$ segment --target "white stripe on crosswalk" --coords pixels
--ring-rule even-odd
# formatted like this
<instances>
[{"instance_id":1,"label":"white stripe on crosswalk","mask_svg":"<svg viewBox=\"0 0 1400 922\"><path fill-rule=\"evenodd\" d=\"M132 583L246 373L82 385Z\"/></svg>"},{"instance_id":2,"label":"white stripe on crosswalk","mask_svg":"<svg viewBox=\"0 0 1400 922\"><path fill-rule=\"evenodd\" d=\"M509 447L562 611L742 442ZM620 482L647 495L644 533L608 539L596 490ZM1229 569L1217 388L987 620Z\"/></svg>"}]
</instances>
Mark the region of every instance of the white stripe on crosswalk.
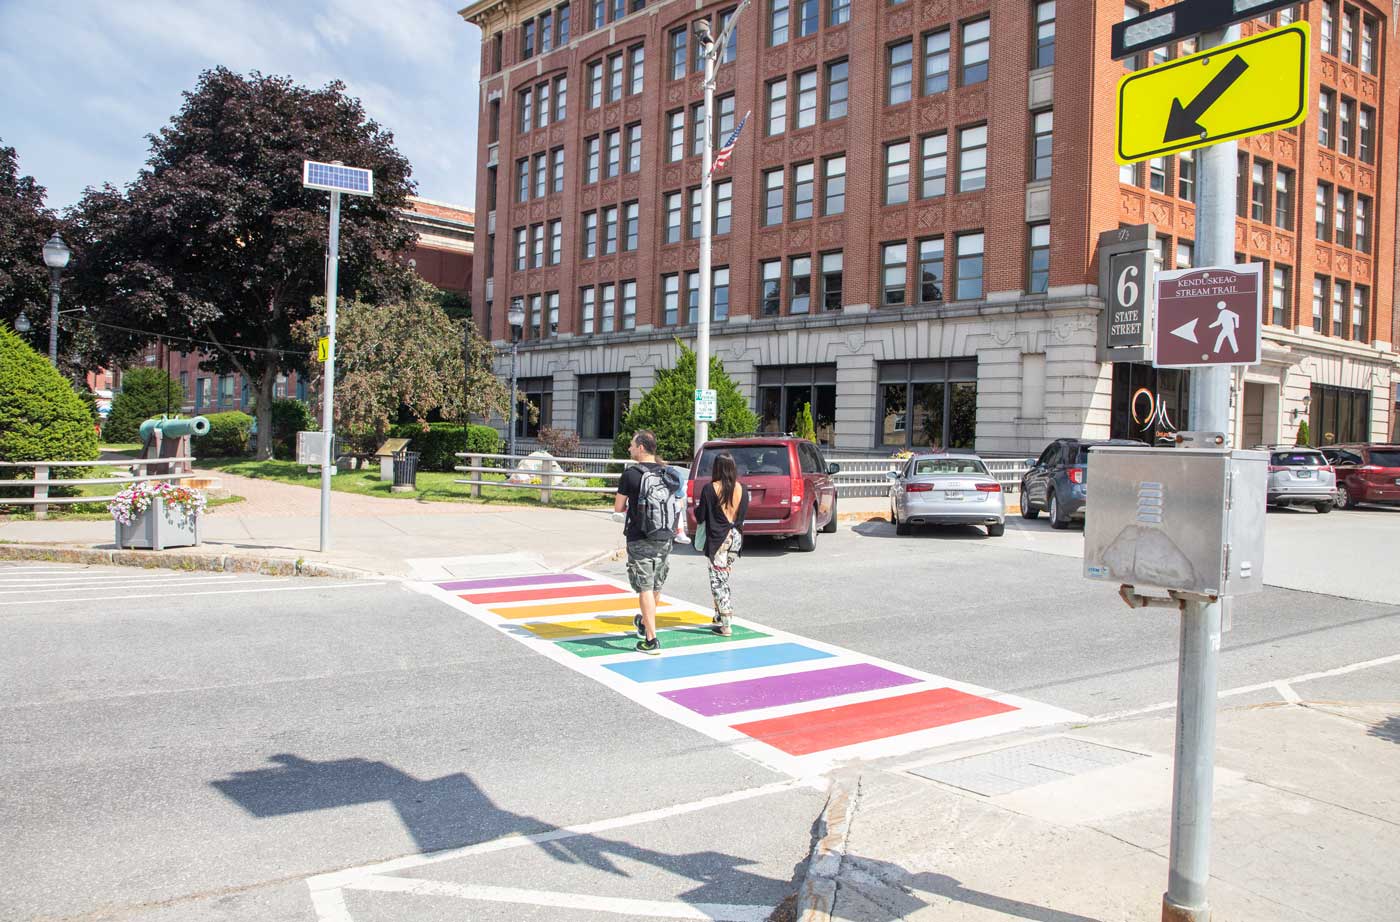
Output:
<instances>
[{"instance_id":1,"label":"white stripe on crosswalk","mask_svg":"<svg viewBox=\"0 0 1400 922\"><path fill-rule=\"evenodd\" d=\"M323 584L308 580L305 585L280 585L263 588L248 588L196 591L182 594L182 598L207 595L246 594L269 592L333 590L385 585L384 582L357 581L339 584ZM6 601L6 606L49 604L59 600L65 603L88 602L105 602L135 599L170 598L169 593L145 593L122 595L104 595L79 598L49 599ZM284 579L275 579L267 582L284 583L289 581ZM259 586L266 586L266 582L261 582Z\"/></svg>"}]
</instances>

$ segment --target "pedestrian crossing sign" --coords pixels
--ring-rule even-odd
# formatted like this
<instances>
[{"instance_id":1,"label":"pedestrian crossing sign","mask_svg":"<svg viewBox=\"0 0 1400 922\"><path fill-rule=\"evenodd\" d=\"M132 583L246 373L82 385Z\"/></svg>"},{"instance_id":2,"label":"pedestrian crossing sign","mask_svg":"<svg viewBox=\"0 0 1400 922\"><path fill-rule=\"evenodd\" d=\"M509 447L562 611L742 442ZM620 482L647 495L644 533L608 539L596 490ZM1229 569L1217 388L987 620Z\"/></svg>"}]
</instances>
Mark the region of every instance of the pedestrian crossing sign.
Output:
<instances>
[{"instance_id":1,"label":"pedestrian crossing sign","mask_svg":"<svg viewBox=\"0 0 1400 922\"><path fill-rule=\"evenodd\" d=\"M330 348L329 338L324 336L317 339L317 361L324 364L329 360Z\"/></svg>"}]
</instances>

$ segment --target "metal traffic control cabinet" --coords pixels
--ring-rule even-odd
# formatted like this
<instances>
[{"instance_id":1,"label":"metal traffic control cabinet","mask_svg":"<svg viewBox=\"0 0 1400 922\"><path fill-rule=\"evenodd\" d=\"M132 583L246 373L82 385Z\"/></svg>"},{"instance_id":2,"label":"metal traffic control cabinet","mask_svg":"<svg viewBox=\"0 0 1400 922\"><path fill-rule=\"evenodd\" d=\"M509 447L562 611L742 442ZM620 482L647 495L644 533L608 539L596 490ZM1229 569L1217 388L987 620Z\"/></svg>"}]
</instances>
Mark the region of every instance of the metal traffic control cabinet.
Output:
<instances>
[{"instance_id":1,"label":"metal traffic control cabinet","mask_svg":"<svg viewBox=\"0 0 1400 922\"><path fill-rule=\"evenodd\" d=\"M1262 591L1268 454L1264 452L1198 448L1153 448L1093 447L1088 458L1084 576L1139 588L1150 587L1211 598Z\"/></svg>"}]
</instances>

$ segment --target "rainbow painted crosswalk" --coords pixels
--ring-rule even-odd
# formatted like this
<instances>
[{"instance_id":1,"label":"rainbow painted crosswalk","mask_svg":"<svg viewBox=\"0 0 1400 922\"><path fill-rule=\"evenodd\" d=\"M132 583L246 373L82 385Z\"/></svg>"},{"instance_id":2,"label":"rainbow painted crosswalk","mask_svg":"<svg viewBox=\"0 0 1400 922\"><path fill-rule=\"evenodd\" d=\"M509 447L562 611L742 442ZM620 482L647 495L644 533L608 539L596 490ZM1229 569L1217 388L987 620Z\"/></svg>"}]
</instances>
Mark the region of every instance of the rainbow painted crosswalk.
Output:
<instances>
[{"instance_id":1,"label":"rainbow painted crosswalk","mask_svg":"<svg viewBox=\"0 0 1400 922\"><path fill-rule=\"evenodd\" d=\"M909 668L744 620L735 620L731 637L711 633L709 611L665 595L657 617L661 656L635 653L633 626L637 598L626 585L586 571L440 581L415 585L485 624L506 633L550 659L587 676L651 710L721 742L767 766L799 777L819 772L842 760L892 755L1039 726L1083 719L1072 712Z\"/></svg>"}]
</instances>

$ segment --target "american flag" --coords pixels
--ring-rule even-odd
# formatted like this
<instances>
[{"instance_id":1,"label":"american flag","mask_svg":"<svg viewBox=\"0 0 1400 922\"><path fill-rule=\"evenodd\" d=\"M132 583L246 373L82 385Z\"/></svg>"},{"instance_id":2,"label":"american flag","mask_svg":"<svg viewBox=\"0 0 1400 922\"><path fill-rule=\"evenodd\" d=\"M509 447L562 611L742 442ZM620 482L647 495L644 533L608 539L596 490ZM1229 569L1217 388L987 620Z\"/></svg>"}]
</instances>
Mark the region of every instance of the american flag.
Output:
<instances>
[{"instance_id":1,"label":"american flag","mask_svg":"<svg viewBox=\"0 0 1400 922\"><path fill-rule=\"evenodd\" d=\"M717 153L711 167L711 174L721 169L728 163L738 139L747 120L751 113L750 109Z\"/></svg>"}]
</instances>

